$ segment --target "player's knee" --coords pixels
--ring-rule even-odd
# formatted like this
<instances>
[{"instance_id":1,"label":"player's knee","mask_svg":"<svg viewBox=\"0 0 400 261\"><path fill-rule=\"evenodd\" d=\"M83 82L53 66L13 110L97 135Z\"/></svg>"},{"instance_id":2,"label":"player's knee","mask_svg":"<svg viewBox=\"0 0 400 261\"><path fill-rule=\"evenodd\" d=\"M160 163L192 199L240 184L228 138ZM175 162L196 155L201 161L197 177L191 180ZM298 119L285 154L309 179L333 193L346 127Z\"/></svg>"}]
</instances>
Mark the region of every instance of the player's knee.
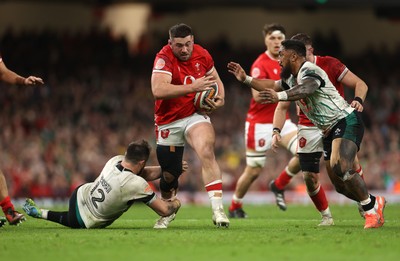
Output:
<instances>
[{"instance_id":1,"label":"player's knee","mask_svg":"<svg viewBox=\"0 0 400 261\"><path fill-rule=\"evenodd\" d=\"M177 189L179 185L178 178L168 173L170 175L168 175L164 172L160 179L160 187L161 191L167 192L172 191ZM168 182L165 178L166 175L168 177Z\"/></svg>"},{"instance_id":2,"label":"player's knee","mask_svg":"<svg viewBox=\"0 0 400 261\"><path fill-rule=\"evenodd\" d=\"M163 175L163 179L166 183L170 183L173 182L176 178L175 176L168 172L164 171L163 170L162 177Z\"/></svg>"},{"instance_id":3,"label":"player's knee","mask_svg":"<svg viewBox=\"0 0 400 261\"><path fill-rule=\"evenodd\" d=\"M157 158L161 167L165 181L172 180L174 179L172 178L174 177L178 178L182 173L182 161L184 148L182 147L175 147L158 145L157 148ZM170 178L171 174L173 177L171 177Z\"/></svg>"},{"instance_id":4,"label":"player's knee","mask_svg":"<svg viewBox=\"0 0 400 261\"><path fill-rule=\"evenodd\" d=\"M339 160L337 163L333 164L332 169L336 176L338 176L342 181L346 181L352 178L353 176L356 172L352 169L351 168L347 168L347 170L343 170L343 168L342 163L341 165Z\"/></svg>"},{"instance_id":5,"label":"player's knee","mask_svg":"<svg viewBox=\"0 0 400 261\"><path fill-rule=\"evenodd\" d=\"M301 169L302 171L314 173L319 173L320 159L322 155L322 152L317 152L313 153L299 153L299 157Z\"/></svg>"}]
</instances>

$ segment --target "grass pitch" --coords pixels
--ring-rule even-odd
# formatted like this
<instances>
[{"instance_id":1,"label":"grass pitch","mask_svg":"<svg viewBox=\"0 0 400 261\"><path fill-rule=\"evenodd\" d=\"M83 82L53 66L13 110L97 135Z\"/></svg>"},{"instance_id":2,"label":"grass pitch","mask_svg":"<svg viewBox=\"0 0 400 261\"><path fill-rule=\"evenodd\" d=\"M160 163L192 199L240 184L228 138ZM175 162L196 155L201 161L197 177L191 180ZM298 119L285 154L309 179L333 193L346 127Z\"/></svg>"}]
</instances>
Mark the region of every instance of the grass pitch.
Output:
<instances>
[{"instance_id":1,"label":"grass pitch","mask_svg":"<svg viewBox=\"0 0 400 261\"><path fill-rule=\"evenodd\" d=\"M245 209L250 218L245 219L231 219L231 228L215 228L211 220L211 211L209 207L185 205L181 208L176 218L167 230L156 230L152 228L157 218L156 214L144 205L139 204L134 206L108 228L91 230L73 230L51 222L30 218L20 226L16 227L7 225L0 229L0 260L21 260L38 261L53 260L57 261L68 260L139 260L156 261L160 260L189 261L205 260L210 261L250 260L353 260L377 260L381 261L398 260L400 255L400 205L387 205L385 212L385 226L379 229L363 230L364 220L359 216L356 205L330 206L334 216L335 227L316 227L321 219L313 206L290 205L285 213L270 205L258 206L246 205Z\"/></svg>"}]
</instances>

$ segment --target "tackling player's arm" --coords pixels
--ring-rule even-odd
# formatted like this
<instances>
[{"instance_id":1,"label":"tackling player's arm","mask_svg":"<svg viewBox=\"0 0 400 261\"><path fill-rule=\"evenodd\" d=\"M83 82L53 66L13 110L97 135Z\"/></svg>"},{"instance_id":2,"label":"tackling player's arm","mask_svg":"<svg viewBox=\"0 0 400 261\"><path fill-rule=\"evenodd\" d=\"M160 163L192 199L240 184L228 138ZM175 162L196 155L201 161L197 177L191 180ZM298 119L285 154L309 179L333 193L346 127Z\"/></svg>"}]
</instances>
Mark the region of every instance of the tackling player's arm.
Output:
<instances>
[{"instance_id":1,"label":"tackling player's arm","mask_svg":"<svg viewBox=\"0 0 400 261\"><path fill-rule=\"evenodd\" d=\"M178 85L172 84L172 76L169 74L161 72L153 72L151 79L151 86L153 95L155 99L168 99L183 96L190 93L207 90L211 89L211 85L215 83L212 75L202 77L195 80L192 83L184 85Z\"/></svg>"},{"instance_id":2,"label":"tackling player's arm","mask_svg":"<svg viewBox=\"0 0 400 261\"><path fill-rule=\"evenodd\" d=\"M146 166L143 170L140 176L147 181L153 181L160 178L162 173L161 168L160 166ZM182 161L182 174L188 170L188 165L187 161Z\"/></svg>"},{"instance_id":3,"label":"tackling player's arm","mask_svg":"<svg viewBox=\"0 0 400 261\"><path fill-rule=\"evenodd\" d=\"M148 206L154 210L158 215L165 217L177 212L181 206L181 202L176 197L167 201L168 200L163 200L157 197L157 198L152 201Z\"/></svg>"},{"instance_id":4,"label":"tackling player's arm","mask_svg":"<svg viewBox=\"0 0 400 261\"><path fill-rule=\"evenodd\" d=\"M289 90L287 85L285 88L285 83L281 81L277 81L282 84L282 89L286 89L288 90L277 92L271 89L265 89L264 91L260 91L260 96L264 99L265 103L276 103L280 101L294 101L299 100L305 98L316 91L320 86L320 81L316 78L312 77L308 77L304 79L302 83L294 86Z\"/></svg>"},{"instance_id":5,"label":"tackling player's arm","mask_svg":"<svg viewBox=\"0 0 400 261\"><path fill-rule=\"evenodd\" d=\"M351 106L357 110L357 111L362 112L363 110L363 103L365 100L368 91L368 87L366 83L360 78L356 75L350 71L348 71L345 75L341 81L343 85L352 89L354 89L354 98L352 102L351 101Z\"/></svg>"}]
</instances>

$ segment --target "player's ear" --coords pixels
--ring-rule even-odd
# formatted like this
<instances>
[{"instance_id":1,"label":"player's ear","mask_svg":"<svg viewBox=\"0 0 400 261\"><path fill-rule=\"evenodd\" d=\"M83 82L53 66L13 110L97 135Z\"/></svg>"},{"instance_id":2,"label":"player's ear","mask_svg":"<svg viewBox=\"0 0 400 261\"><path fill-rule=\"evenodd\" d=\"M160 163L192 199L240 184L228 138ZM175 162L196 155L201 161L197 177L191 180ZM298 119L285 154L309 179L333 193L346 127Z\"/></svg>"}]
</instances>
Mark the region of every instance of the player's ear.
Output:
<instances>
[{"instance_id":1,"label":"player's ear","mask_svg":"<svg viewBox=\"0 0 400 261\"><path fill-rule=\"evenodd\" d=\"M168 39L168 43L171 47L172 43L171 39Z\"/></svg>"}]
</instances>

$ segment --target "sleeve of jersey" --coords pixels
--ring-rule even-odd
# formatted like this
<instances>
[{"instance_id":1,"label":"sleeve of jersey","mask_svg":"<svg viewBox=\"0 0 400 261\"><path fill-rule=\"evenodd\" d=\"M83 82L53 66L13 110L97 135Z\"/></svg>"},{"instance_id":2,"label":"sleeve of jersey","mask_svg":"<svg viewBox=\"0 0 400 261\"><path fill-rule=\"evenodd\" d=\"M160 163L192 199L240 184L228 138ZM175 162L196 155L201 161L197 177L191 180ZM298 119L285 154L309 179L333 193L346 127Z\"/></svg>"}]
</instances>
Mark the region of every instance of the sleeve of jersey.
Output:
<instances>
[{"instance_id":1,"label":"sleeve of jersey","mask_svg":"<svg viewBox=\"0 0 400 261\"><path fill-rule=\"evenodd\" d=\"M346 74L348 70L346 66L338 59L333 57L328 56L330 59L329 63L330 71L335 75L335 79L340 82L343 78L345 74Z\"/></svg>"},{"instance_id":2,"label":"sleeve of jersey","mask_svg":"<svg viewBox=\"0 0 400 261\"><path fill-rule=\"evenodd\" d=\"M250 75L254 78L260 79L264 79L268 78L267 72L266 71L260 62L258 62L258 58L253 64L251 68Z\"/></svg>"},{"instance_id":3,"label":"sleeve of jersey","mask_svg":"<svg viewBox=\"0 0 400 261\"><path fill-rule=\"evenodd\" d=\"M156 199L156 195L148 183L144 179L140 179L142 180L135 182L135 186L134 201L139 201L144 203L148 205L149 204L154 200Z\"/></svg>"},{"instance_id":4,"label":"sleeve of jersey","mask_svg":"<svg viewBox=\"0 0 400 261\"><path fill-rule=\"evenodd\" d=\"M307 72L303 75L302 79L311 78L312 78L317 81L318 85L319 83L319 88L325 86L325 82L321 77L321 76L316 73L312 72Z\"/></svg>"},{"instance_id":5,"label":"sleeve of jersey","mask_svg":"<svg viewBox=\"0 0 400 261\"><path fill-rule=\"evenodd\" d=\"M205 49L204 50L204 55L206 64L205 64L207 73L205 74L210 75L208 74L212 73L214 66L214 61L212 57L209 52Z\"/></svg>"},{"instance_id":6,"label":"sleeve of jersey","mask_svg":"<svg viewBox=\"0 0 400 261\"><path fill-rule=\"evenodd\" d=\"M171 61L168 57L167 55L159 54L158 54L155 59L153 66L153 72L158 72L165 73L171 75L172 75L172 65Z\"/></svg>"}]
</instances>

